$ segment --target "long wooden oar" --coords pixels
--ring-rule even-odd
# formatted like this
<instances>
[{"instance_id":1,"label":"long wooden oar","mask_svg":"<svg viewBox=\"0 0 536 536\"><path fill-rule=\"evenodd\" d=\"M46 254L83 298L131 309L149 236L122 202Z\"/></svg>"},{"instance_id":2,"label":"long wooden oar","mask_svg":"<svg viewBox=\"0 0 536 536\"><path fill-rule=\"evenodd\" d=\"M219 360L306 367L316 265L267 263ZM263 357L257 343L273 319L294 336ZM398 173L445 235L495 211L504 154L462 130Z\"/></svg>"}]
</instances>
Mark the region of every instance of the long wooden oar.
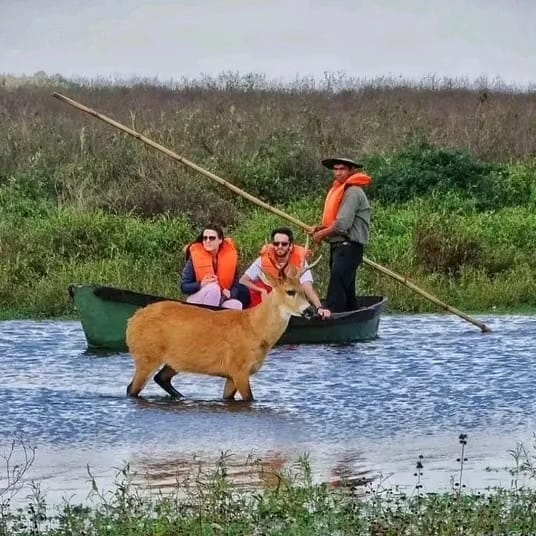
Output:
<instances>
[{"instance_id":1,"label":"long wooden oar","mask_svg":"<svg viewBox=\"0 0 536 536\"><path fill-rule=\"evenodd\" d=\"M185 165L217 182L251 202L309 232L313 232L313 227L306 224L286 213L266 203L211 172L201 167L132 129L131 129L96 111L81 104L76 101L54 91L53 96L58 99L111 125L167 155L176 161ZM363 261L368 265L398 281L440 307L479 327L484 332L492 331L484 323L445 303L422 289L408 279L365 257Z\"/></svg>"}]
</instances>

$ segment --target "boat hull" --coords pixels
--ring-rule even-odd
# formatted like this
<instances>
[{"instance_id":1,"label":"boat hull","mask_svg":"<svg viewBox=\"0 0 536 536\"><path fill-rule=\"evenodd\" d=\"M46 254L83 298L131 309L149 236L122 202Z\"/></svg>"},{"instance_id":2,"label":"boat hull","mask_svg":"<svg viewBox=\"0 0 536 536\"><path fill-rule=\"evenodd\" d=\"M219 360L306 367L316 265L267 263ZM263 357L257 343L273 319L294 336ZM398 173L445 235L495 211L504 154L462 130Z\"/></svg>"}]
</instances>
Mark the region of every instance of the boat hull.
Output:
<instances>
[{"instance_id":1,"label":"boat hull","mask_svg":"<svg viewBox=\"0 0 536 536\"><path fill-rule=\"evenodd\" d=\"M89 350L127 351L125 336L128 319L140 308L155 302L170 299L162 297L139 293L117 288L94 285L70 285L69 291L79 315ZM331 319L323 320L317 317L310 319L292 317L287 329L277 344L346 344L374 339L377 335L381 313L387 302L387 298L376 296L360 296L360 309L350 312L333 314Z\"/></svg>"}]
</instances>

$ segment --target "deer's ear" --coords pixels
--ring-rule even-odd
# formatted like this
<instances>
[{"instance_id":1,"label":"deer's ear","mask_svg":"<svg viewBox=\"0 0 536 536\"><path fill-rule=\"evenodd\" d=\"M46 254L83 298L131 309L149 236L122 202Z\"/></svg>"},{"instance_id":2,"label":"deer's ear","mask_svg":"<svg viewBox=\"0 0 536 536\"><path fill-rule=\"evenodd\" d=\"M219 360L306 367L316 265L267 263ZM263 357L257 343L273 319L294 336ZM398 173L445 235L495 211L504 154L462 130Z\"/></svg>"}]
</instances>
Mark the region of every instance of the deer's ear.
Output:
<instances>
[{"instance_id":1,"label":"deer's ear","mask_svg":"<svg viewBox=\"0 0 536 536\"><path fill-rule=\"evenodd\" d=\"M263 283L273 288L279 284L279 281L275 278L273 277L269 274L265 272L261 269L260 272L260 277Z\"/></svg>"}]
</instances>

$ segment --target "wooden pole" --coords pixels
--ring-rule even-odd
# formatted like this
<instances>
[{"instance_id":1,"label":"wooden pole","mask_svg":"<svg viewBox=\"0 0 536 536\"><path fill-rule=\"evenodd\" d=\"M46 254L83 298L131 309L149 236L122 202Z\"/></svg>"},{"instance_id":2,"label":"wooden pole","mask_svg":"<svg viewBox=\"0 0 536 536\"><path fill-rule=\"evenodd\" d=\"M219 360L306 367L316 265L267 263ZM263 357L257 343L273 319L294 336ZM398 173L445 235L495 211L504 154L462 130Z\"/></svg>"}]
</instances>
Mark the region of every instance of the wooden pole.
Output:
<instances>
[{"instance_id":1,"label":"wooden pole","mask_svg":"<svg viewBox=\"0 0 536 536\"><path fill-rule=\"evenodd\" d=\"M141 134L134 130L127 127L116 121L61 94L54 92L52 96L113 126L172 158L174 160L185 165L215 181L260 207L283 218L308 232L312 232L314 228L255 197L215 174L201 167ZM363 262L384 274L398 281L441 308L458 316L480 328L482 332L492 331L486 325L478 320L447 304L422 289L406 278L377 263L365 257Z\"/></svg>"}]
</instances>

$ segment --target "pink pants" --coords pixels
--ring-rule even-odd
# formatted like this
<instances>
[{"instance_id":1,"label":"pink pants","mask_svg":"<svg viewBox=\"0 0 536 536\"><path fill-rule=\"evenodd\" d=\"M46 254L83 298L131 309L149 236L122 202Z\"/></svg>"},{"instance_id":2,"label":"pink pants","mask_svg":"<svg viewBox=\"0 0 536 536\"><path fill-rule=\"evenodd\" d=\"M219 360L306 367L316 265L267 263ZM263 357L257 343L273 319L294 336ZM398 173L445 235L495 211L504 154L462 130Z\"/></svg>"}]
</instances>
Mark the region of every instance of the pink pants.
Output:
<instances>
[{"instance_id":1,"label":"pink pants","mask_svg":"<svg viewBox=\"0 0 536 536\"><path fill-rule=\"evenodd\" d=\"M215 306L220 306L224 308L238 310L243 308L242 304L239 300L233 299L227 299L222 296L220 286L216 283L209 283L201 288L199 291L189 296L186 301L189 303L200 304Z\"/></svg>"}]
</instances>

